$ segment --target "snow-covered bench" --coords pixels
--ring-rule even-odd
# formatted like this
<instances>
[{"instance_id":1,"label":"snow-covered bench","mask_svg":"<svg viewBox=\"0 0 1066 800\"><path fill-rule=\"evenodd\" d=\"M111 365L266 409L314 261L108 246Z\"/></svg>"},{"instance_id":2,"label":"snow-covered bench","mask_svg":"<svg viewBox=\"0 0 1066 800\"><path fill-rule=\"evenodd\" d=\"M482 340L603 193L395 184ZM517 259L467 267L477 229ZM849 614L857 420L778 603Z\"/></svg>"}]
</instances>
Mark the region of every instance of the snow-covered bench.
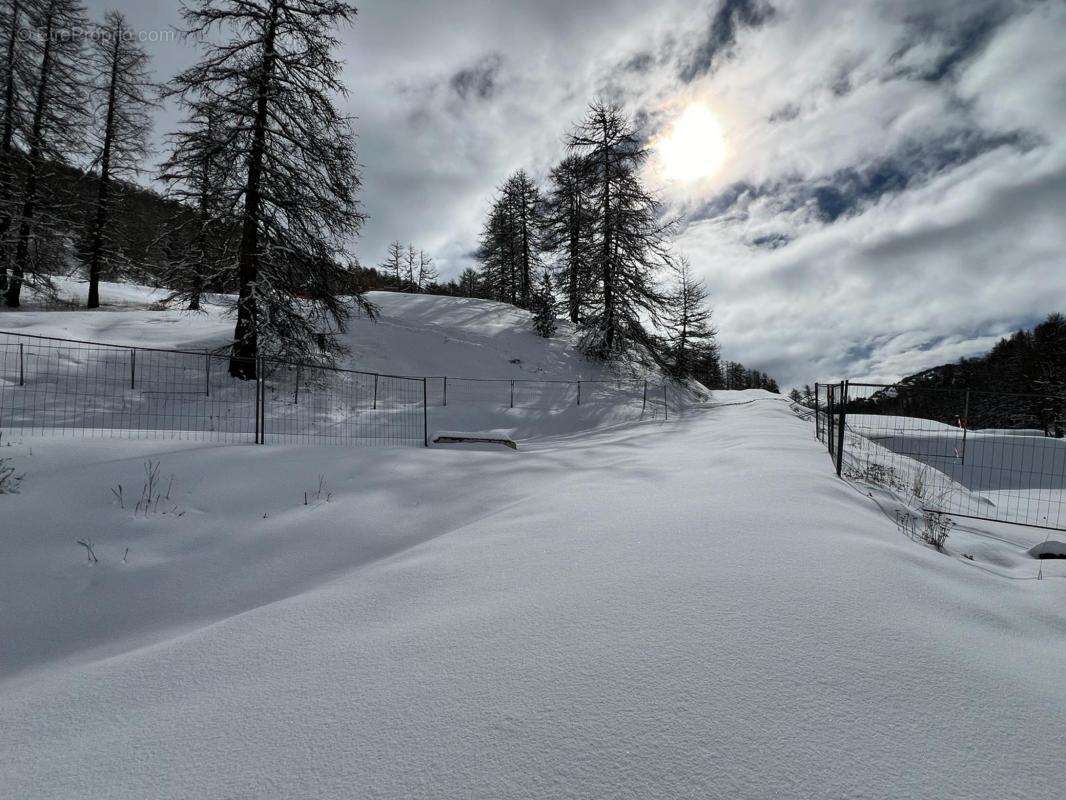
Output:
<instances>
[{"instance_id":1,"label":"snow-covered bench","mask_svg":"<svg viewBox=\"0 0 1066 800\"><path fill-rule=\"evenodd\" d=\"M517 442L506 436L492 433L478 432L440 431L433 436L433 444L500 444L517 451Z\"/></svg>"}]
</instances>

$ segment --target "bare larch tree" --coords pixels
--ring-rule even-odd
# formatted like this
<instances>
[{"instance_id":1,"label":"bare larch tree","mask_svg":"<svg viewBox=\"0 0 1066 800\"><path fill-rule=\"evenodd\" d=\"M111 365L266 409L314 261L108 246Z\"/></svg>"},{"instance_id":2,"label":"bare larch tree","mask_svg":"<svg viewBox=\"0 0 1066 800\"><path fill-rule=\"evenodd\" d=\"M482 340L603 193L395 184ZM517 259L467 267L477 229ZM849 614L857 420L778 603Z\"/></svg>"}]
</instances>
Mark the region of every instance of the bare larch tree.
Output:
<instances>
[{"instance_id":1,"label":"bare larch tree","mask_svg":"<svg viewBox=\"0 0 1066 800\"><path fill-rule=\"evenodd\" d=\"M147 154L147 140L151 125L150 109L155 105L149 94L153 88L148 75L149 55L138 43L124 16L119 11L108 11L92 42L91 63L94 70L92 92L94 131L97 141L94 164L98 172L97 189L88 230L88 251L86 255L89 282L87 308L96 308L100 305L99 282L104 265L113 266L119 255L114 249L110 203L113 181L136 177Z\"/></svg>"},{"instance_id":2,"label":"bare larch tree","mask_svg":"<svg viewBox=\"0 0 1066 800\"><path fill-rule=\"evenodd\" d=\"M715 338L717 333L711 323L712 311L708 304L708 293L704 284L694 276L688 260L682 257L675 261L673 267L675 282L663 320L668 333L669 339L672 373L679 378L686 378L696 373L700 365L706 363L716 346Z\"/></svg>"},{"instance_id":3,"label":"bare larch tree","mask_svg":"<svg viewBox=\"0 0 1066 800\"><path fill-rule=\"evenodd\" d=\"M9 236L16 213L15 208L16 160L19 154L17 147L19 136L25 129L26 89L30 82L29 71L31 61L26 51L26 30L27 21L26 0L0 0L0 45L2 49L3 61L0 71L2 90L0 97L0 291L6 290L9 254Z\"/></svg>"},{"instance_id":4,"label":"bare larch tree","mask_svg":"<svg viewBox=\"0 0 1066 800\"><path fill-rule=\"evenodd\" d=\"M591 248L594 214L593 199L589 191L590 183L589 165L585 159L571 154L551 170L549 177L549 187L545 202L544 227L546 248L556 254L556 268L565 297L569 319L575 324L580 321L582 307L597 285Z\"/></svg>"},{"instance_id":5,"label":"bare larch tree","mask_svg":"<svg viewBox=\"0 0 1066 800\"><path fill-rule=\"evenodd\" d=\"M223 128L220 111L217 106L195 95L188 95L184 100L186 116L181 127L169 135L170 152L159 173L159 178L166 186L166 196L182 204L188 213L175 215L163 235L179 242L180 252L170 259L163 273L162 282L170 291L169 300L181 299L191 311L200 310L203 296L209 287L221 288L232 282L234 269L236 210L232 205L235 200L236 165L225 157L230 137L236 134Z\"/></svg>"},{"instance_id":6,"label":"bare larch tree","mask_svg":"<svg viewBox=\"0 0 1066 800\"><path fill-rule=\"evenodd\" d=\"M315 336L328 326L343 329L350 308L343 294L351 284L344 262L365 217L357 201L359 182L352 119L339 111L334 98L347 95L340 81L341 64L331 54L339 43L333 31L340 25L353 23L357 9L342 0L200 0L183 12L187 34L202 39L203 59L174 79L177 95L198 97L218 111L224 128L234 131L224 157L242 166L232 199L239 206L240 235L236 253L238 293L234 339L231 351L230 374L243 380L257 377L257 358L266 353L306 359L330 359L341 350L336 338ZM327 350L318 350L316 343L325 341Z\"/></svg>"},{"instance_id":7,"label":"bare larch tree","mask_svg":"<svg viewBox=\"0 0 1066 800\"><path fill-rule=\"evenodd\" d=\"M27 54L31 60L29 97L28 129L25 135L25 179L18 196L19 221L14 260L5 296L6 306L19 307L22 285L27 282L42 289L50 285L50 278L38 270L31 270L31 239L36 245L44 235L63 235L55 213L62 199L44 190L45 179L50 171L68 162L84 150L86 111L84 77L86 68L82 34L86 28L84 9L74 0L43 0L31 8L29 16L30 30L25 38Z\"/></svg>"},{"instance_id":8,"label":"bare larch tree","mask_svg":"<svg viewBox=\"0 0 1066 800\"><path fill-rule=\"evenodd\" d=\"M656 284L656 273L668 268L671 262L667 241L677 226L676 220L664 218L658 200L642 185L639 170L649 156L649 152L634 126L618 105L594 102L583 119L568 136L568 150L588 161L592 191L597 195L593 229L595 258L598 269L601 293L595 313L586 323L585 349L592 355L608 359L617 355L630 343L641 344L656 361L663 361L662 347L650 327L658 323L668 300L666 293Z\"/></svg>"}]
</instances>

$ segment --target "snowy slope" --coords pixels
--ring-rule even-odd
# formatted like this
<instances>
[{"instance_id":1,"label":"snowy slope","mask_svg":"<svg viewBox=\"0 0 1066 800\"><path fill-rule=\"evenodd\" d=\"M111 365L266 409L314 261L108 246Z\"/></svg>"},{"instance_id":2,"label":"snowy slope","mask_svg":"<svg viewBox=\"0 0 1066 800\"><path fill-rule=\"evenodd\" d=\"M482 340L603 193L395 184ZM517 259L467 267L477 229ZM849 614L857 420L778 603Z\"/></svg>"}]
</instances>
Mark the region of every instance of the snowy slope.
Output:
<instances>
[{"instance_id":1,"label":"snowy slope","mask_svg":"<svg viewBox=\"0 0 1066 800\"><path fill-rule=\"evenodd\" d=\"M617 378L613 372L583 358L573 347L574 333L568 322L559 319L559 333L548 341L534 334L530 313L505 304L484 300L372 291L365 296L379 309L376 321L355 313L343 341L352 350L347 366L357 370L423 377L448 375L455 378L596 380ZM205 304L203 314L154 307L166 294L160 290L124 284L103 283L100 290L106 307L92 312L44 310L30 305L23 311L0 310L0 330L121 345L181 349L213 349L229 343L234 325L220 296ZM83 304L86 285L70 279L59 279L63 297Z\"/></svg>"},{"instance_id":2,"label":"snowy slope","mask_svg":"<svg viewBox=\"0 0 1066 800\"><path fill-rule=\"evenodd\" d=\"M1066 701L1066 581L1009 579L987 567L912 544L870 500L833 476L810 428L769 395L716 393L720 405L672 422L638 425L500 452L330 450L49 441L4 448L26 474L20 494L0 496L5 528L1 567L0 784L11 797L746 798L786 797L1049 798L1060 796ZM117 482L136 492L145 458L175 477L170 510L138 518L109 492ZM73 539L92 536L102 563L90 567ZM322 473L330 496L302 503Z\"/></svg>"},{"instance_id":3,"label":"snowy slope","mask_svg":"<svg viewBox=\"0 0 1066 800\"><path fill-rule=\"evenodd\" d=\"M672 383L666 386L660 375L610 368L585 358L578 352L576 332L560 319L558 333L547 340L534 334L530 313L500 303L471 299L375 292L367 294L378 310L375 320L356 312L342 338L350 353L341 366L368 372L425 377L430 433L443 430L483 432L524 440L664 417L667 402L677 411L700 400L701 395ZM218 351L230 342L233 323L224 298L214 296L201 313L158 309L161 291L122 284L105 284L101 295L113 304L95 312L33 309L0 312L0 331L151 348ZM301 409L275 407L276 413L287 412L282 428L290 435L340 431L345 441L378 441L364 434L378 430L366 382L353 379L359 386L339 389L340 406L329 397L318 403L305 390L305 406L318 410L313 416ZM252 416L246 387L227 385L222 362L213 371L212 401L189 388L206 384L201 365L186 360L158 373L165 384L181 372L183 394L172 401L183 424L223 416L227 429ZM71 383L79 384L81 371L101 369L115 375L125 367L93 365L91 353L65 353ZM143 428L154 429L166 424L142 397L120 398ZM90 402L63 424L81 428L97 426L102 415ZM20 431L32 427L21 404L5 414ZM84 285L67 279L60 282L65 297L76 300L84 294ZM421 400L422 386L395 388L407 401ZM62 369L47 352L49 379L63 383ZM7 381L16 380L20 369L13 356L6 361ZM291 374L285 387L267 386L271 394L291 392ZM307 419L306 430L293 428L296 417ZM33 398L8 398L7 403L38 402ZM126 358L126 353L111 353L111 360Z\"/></svg>"}]
</instances>

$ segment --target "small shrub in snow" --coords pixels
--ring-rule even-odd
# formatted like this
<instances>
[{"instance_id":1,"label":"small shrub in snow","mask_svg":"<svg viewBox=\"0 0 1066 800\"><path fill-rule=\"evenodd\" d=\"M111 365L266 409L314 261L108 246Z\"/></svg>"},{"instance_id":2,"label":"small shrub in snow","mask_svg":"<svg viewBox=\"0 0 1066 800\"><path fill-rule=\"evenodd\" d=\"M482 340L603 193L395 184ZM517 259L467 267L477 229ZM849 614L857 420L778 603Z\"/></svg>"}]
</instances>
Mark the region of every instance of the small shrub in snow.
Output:
<instances>
[{"instance_id":1,"label":"small shrub in snow","mask_svg":"<svg viewBox=\"0 0 1066 800\"><path fill-rule=\"evenodd\" d=\"M938 550L942 552L950 530L954 524L949 517L941 512L933 511L925 511L923 517L922 540L933 546Z\"/></svg>"},{"instance_id":2,"label":"small shrub in snow","mask_svg":"<svg viewBox=\"0 0 1066 800\"><path fill-rule=\"evenodd\" d=\"M327 491L327 483L323 474L318 475L318 482L317 487L313 490L304 492L304 506L310 505L312 501L316 503L323 501L330 502L332 496L331 492Z\"/></svg>"},{"instance_id":3,"label":"small shrub in snow","mask_svg":"<svg viewBox=\"0 0 1066 800\"><path fill-rule=\"evenodd\" d=\"M915 473L912 479L911 493L920 500L925 498L926 488L927 468L923 467Z\"/></svg>"},{"instance_id":4,"label":"small shrub in snow","mask_svg":"<svg viewBox=\"0 0 1066 800\"><path fill-rule=\"evenodd\" d=\"M85 548L88 562L94 564L98 563L98 559L94 551L94 542L90 539L76 539L77 544Z\"/></svg>"},{"instance_id":5,"label":"small shrub in snow","mask_svg":"<svg viewBox=\"0 0 1066 800\"><path fill-rule=\"evenodd\" d=\"M147 516L151 513L158 513L161 502L170 500L174 479L173 474L169 477L165 494L162 490L162 481L159 473L161 462L148 460L145 464L145 478L140 498L135 508L135 513ZM118 492L112 490L122 505L121 486L118 486ZM172 511L178 511L175 506Z\"/></svg>"},{"instance_id":6,"label":"small shrub in snow","mask_svg":"<svg viewBox=\"0 0 1066 800\"><path fill-rule=\"evenodd\" d=\"M929 510L923 512L920 525L918 518L909 512L897 511L896 516L897 526L913 540L920 540L932 546L939 551L943 552L945 543L954 524L949 517L941 512Z\"/></svg>"},{"instance_id":7,"label":"small shrub in snow","mask_svg":"<svg viewBox=\"0 0 1066 800\"><path fill-rule=\"evenodd\" d=\"M14 466L11 465L10 459L2 458L0 461L0 494L17 492L19 484L23 476L16 473Z\"/></svg>"}]
</instances>

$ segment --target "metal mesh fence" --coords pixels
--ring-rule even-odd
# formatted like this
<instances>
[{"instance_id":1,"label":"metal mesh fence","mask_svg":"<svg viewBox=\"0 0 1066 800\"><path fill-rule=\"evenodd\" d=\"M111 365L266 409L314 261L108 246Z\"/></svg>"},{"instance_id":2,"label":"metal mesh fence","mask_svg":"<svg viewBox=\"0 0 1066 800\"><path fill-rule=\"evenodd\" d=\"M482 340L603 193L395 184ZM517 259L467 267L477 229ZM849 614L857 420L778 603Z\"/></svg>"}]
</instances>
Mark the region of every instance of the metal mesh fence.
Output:
<instances>
[{"instance_id":1,"label":"metal mesh fence","mask_svg":"<svg viewBox=\"0 0 1066 800\"><path fill-rule=\"evenodd\" d=\"M24 433L83 437L170 438L225 442L249 441L418 446L425 444L424 383L423 379L381 375L263 360L258 363L258 380L238 380L229 374L230 359L227 355L116 346L0 333L0 428Z\"/></svg>"},{"instance_id":2,"label":"metal mesh fence","mask_svg":"<svg viewBox=\"0 0 1066 800\"><path fill-rule=\"evenodd\" d=\"M668 415L671 402L677 407L681 405L681 396L667 384L651 382L643 379L592 380L571 381L547 379L491 379L436 376L427 378L428 403L432 407L443 407L480 404L499 409L504 408L528 409L549 412L572 408L602 405L625 406L639 409L645 418L662 418Z\"/></svg>"},{"instance_id":3,"label":"metal mesh fence","mask_svg":"<svg viewBox=\"0 0 1066 800\"><path fill-rule=\"evenodd\" d=\"M0 428L18 433L89 438L158 438L229 442L418 446L428 444L429 407L478 406L487 410L519 409L547 415L572 409L622 408L635 419L669 419L671 403L680 406L685 392L668 384L629 379L586 381L399 376L259 359L254 380L232 378L227 354L133 347L0 332Z\"/></svg>"},{"instance_id":4,"label":"metal mesh fence","mask_svg":"<svg viewBox=\"0 0 1066 800\"><path fill-rule=\"evenodd\" d=\"M1050 395L1002 393L967 389L845 382L838 384L818 384L816 433L831 454L838 474L897 491L917 500L924 509L958 516L1066 530L1066 439L1062 438L1066 409L1066 398Z\"/></svg>"}]
</instances>

